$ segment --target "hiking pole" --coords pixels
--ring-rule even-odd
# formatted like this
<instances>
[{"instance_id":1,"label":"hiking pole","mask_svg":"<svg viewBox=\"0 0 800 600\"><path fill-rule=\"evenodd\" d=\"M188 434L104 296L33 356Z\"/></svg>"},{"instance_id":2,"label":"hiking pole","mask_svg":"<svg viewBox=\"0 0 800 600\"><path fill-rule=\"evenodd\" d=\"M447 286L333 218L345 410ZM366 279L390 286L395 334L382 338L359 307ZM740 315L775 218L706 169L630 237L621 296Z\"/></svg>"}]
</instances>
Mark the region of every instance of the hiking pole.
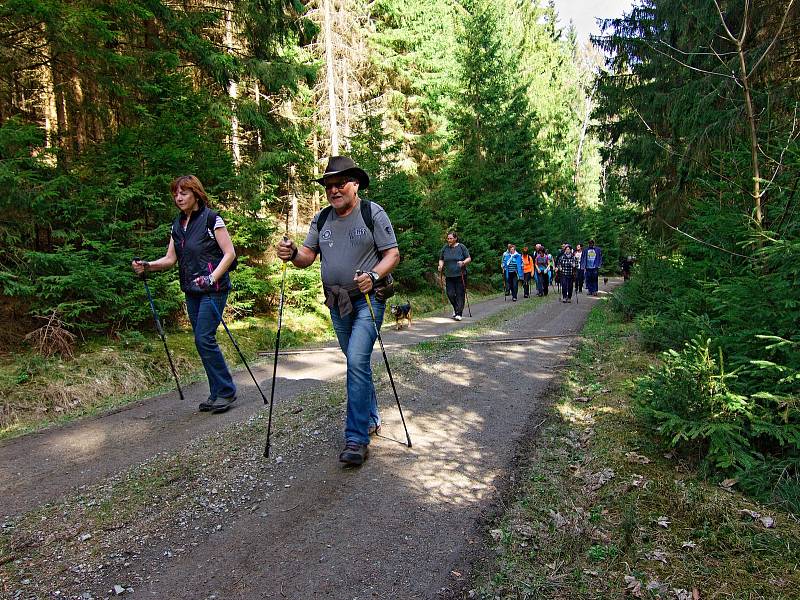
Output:
<instances>
[{"instance_id":1,"label":"hiking pole","mask_svg":"<svg viewBox=\"0 0 800 600\"><path fill-rule=\"evenodd\" d=\"M442 271L440 271L439 274L441 293L442 291L442 299L443 305L446 305L445 297L445 293L444 280Z\"/></svg>"},{"instance_id":2,"label":"hiking pole","mask_svg":"<svg viewBox=\"0 0 800 600\"><path fill-rule=\"evenodd\" d=\"M176 370L167 345L164 331L159 317L147 282L146 271L143 271L140 277L143 281L146 292L157 331L163 343L171 371L174 378L180 399L183 400L184 396L180 386ZM134 257L134 262L142 263L141 257Z\"/></svg>"},{"instance_id":3,"label":"hiking pole","mask_svg":"<svg viewBox=\"0 0 800 600\"><path fill-rule=\"evenodd\" d=\"M387 371L394 394L401 419L405 432L407 440L407 447L411 448L412 444L404 418L399 399L393 379L385 349L372 305L368 292L365 296L369 310L381 349ZM359 276L363 274L363 271L357 270L355 275Z\"/></svg>"},{"instance_id":4,"label":"hiking pole","mask_svg":"<svg viewBox=\"0 0 800 600\"><path fill-rule=\"evenodd\" d=\"M284 305L285 280L287 267L287 262L283 262L282 269L278 320L275 345L274 359L272 381L271 394L269 403L267 435L264 456L269 457L270 444L271 424L272 417L277 368L278 356L280 344L280 337L282 326L282 316ZM284 241L288 241L288 236L284 235Z\"/></svg>"},{"instance_id":5,"label":"hiking pole","mask_svg":"<svg viewBox=\"0 0 800 600\"><path fill-rule=\"evenodd\" d=\"M215 312L223 326L227 334L241 358L248 372L253 380L266 405L266 398L258 383L247 362L239 346L234 338L215 303L212 300L211 304Z\"/></svg>"},{"instance_id":6,"label":"hiking pole","mask_svg":"<svg viewBox=\"0 0 800 600\"><path fill-rule=\"evenodd\" d=\"M471 310L468 298L467 289L465 281L464 273L463 268L461 272L462 285L464 289L465 298L468 310L468 313L470 317L472 317Z\"/></svg>"}]
</instances>

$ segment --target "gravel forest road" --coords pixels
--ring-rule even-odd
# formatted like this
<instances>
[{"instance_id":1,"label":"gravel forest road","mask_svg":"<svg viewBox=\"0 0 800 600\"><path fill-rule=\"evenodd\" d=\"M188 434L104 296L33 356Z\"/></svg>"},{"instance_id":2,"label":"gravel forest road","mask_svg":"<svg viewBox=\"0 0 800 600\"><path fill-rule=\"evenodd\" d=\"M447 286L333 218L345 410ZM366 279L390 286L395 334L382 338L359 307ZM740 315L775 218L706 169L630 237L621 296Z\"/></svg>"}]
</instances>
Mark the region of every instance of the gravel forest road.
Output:
<instances>
[{"instance_id":1,"label":"gravel forest road","mask_svg":"<svg viewBox=\"0 0 800 600\"><path fill-rule=\"evenodd\" d=\"M369 460L360 469L346 468L336 461L341 444L341 418L304 433L302 439L276 438L268 477L263 467L240 465L246 486L231 491L247 501L229 503L213 527L187 527L185 518L160 528L156 543L137 541L136 548L117 548L127 557L83 577L60 576L56 582L38 582L37 590L59 588L62 597L95 598L113 595L114 586L123 581L130 597L234 599L273 598L365 599L370 598L432 599L459 597L475 557L486 548L482 523L494 510L513 468L519 444L541 424L544 401L576 343L587 314L599 299L582 296L580 304L561 304L552 295L530 312L504 320L480 337L507 339L503 343L472 344L409 358L411 368L400 367L394 378L413 445L409 450L391 390L383 381L379 394L384 424L381 434L372 440ZM3 515L14 515L57 500L155 456L176 451L198 437L211 436L225 427L245 427L264 406L246 371L236 375L241 392L236 409L220 416L196 413L196 404L204 395L204 385L191 386L182 405L173 392L118 411L0 445L0 491ZM337 349L285 355L280 360L276 396L287 410L293 397L336 377L342 389L343 362ZM431 339L512 306L499 298L471 306L474 317L457 324L444 316L415 321L410 330L384 329L384 340L391 357L402 352L398 345ZM254 369L268 395L271 362ZM620 282L611 280L601 297ZM383 360L376 344L375 364Z\"/></svg>"}]
</instances>

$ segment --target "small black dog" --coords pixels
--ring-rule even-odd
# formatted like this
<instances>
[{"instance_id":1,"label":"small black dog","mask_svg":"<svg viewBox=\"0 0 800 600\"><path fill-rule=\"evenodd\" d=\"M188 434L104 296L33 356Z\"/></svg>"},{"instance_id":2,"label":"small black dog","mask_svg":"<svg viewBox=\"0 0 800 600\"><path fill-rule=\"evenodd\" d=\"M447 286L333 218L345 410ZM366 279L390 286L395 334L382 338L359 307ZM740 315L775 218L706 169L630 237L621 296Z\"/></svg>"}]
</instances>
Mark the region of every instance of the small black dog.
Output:
<instances>
[{"instance_id":1,"label":"small black dog","mask_svg":"<svg viewBox=\"0 0 800 600\"><path fill-rule=\"evenodd\" d=\"M396 326L398 330L402 328L402 321L407 320L409 328L410 328L412 320L412 308L409 302L402 305L392 305L390 308L391 314L395 316Z\"/></svg>"}]
</instances>

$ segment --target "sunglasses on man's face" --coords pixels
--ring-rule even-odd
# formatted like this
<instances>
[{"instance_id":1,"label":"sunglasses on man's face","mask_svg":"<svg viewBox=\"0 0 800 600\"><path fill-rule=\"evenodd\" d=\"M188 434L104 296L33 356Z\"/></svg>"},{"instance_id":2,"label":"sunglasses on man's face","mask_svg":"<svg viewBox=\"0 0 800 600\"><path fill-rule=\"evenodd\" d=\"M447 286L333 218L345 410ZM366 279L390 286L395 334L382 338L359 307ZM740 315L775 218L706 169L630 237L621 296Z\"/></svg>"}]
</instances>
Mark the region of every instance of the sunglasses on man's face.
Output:
<instances>
[{"instance_id":1,"label":"sunglasses on man's face","mask_svg":"<svg viewBox=\"0 0 800 600\"><path fill-rule=\"evenodd\" d=\"M343 180L325 181L323 185L327 191L332 191L334 188L339 189L343 189L348 183L356 181L353 179L345 179Z\"/></svg>"}]
</instances>

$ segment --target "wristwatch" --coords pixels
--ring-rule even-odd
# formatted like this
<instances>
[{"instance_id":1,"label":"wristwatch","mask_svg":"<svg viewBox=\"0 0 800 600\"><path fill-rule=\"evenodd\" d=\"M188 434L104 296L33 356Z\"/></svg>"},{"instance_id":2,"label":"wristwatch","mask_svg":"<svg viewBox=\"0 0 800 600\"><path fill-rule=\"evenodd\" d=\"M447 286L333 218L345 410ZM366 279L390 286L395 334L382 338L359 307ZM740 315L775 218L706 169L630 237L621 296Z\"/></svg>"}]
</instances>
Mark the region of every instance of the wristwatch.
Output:
<instances>
[{"instance_id":1,"label":"wristwatch","mask_svg":"<svg viewBox=\"0 0 800 600\"><path fill-rule=\"evenodd\" d=\"M372 282L373 288L374 288L377 282L380 278L380 276L377 272L373 271L371 271L367 273L370 278Z\"/></svg>"}]
</instances>

